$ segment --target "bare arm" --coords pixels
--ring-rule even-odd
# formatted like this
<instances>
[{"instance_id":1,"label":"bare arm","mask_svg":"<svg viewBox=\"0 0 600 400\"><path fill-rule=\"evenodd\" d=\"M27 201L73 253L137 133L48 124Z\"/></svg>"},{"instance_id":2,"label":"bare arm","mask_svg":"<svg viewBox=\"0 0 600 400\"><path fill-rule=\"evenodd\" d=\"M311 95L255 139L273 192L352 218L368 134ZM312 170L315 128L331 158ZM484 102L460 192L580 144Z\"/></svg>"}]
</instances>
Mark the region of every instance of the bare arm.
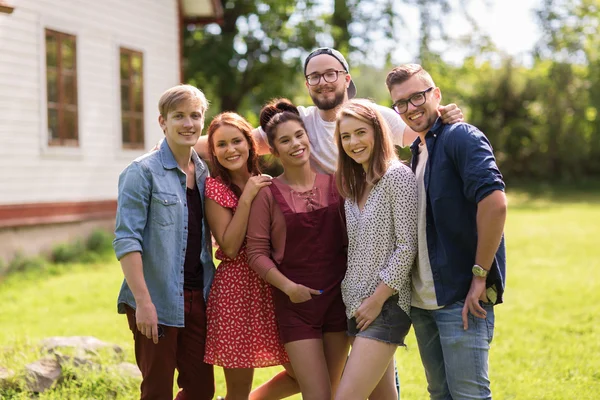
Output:
<instances>
[{"instance_id":1,"label":"bare arm","mask_svg":"<svg viewBox=\"0 0 600 400\"><path fill-rule=\"evenodd\" d=\"M489 271L502 237L507 213L507 203L505 193L500 190L495 190L483 199L477 205L477 230L478 238L475 262L483 268ZM468 312L481 318L485 318L486 312L479 303L479 301L487 301L486 292L486 278L473 276L471 286L466 298L462 313L463 323L463 328L468 330Z\"/></svg>"},{"instance_id":2,"label":"bare arm","mask_svg":"<svg viewBox=\"0 0 600 400\"><path fill-rule=\"evenodd\" d=\"M260 188L271 184L271 179L266 176L256 176L249 179L239 200L235 214L232 214L231 210L220 205L212 199L207 198L206 205L206 216L212 233L221 249L228 257L232 259L236 257L245 239L249 215L253 199Z\"/></svg>"},{"instance_id":3,"label":"bare arm","mask_svg":"<svg viewBox=\"0 0 600 400\"><path fill-rule=\"evenodd\" d=\"M258 154L261 155L265 155L270 154L270 148L268 143L265 139L266 135L266 133L264 137L263 134L262 129L259 127L252 131L252 135L256 142L258 147Z\"/></svg>"},{"instance_id":4,"label":"bare arm","mask_svg":"<svg viewBox=\"0 0 600 400\"><path fill-rule=\"evenodd\" d=\"M207 160L209 159L208 138L209 137L205 135L201 135L203 136L200 136L197 142L194 146L194 148L197 153L202 159Z\"/></svg>"},{"instance_id":5,"label":"bare arm","mask_svg":"<svg viewBox=\"0 0 600 400\"><path fill-rule=\"evenodd\" d=\"M133 294L136 304L136 324L139 331L145 336L152 339L155 344L158 343L158 320L156 310L148 290L144 277L141 253L137 252L132 252L127 254L120 259L121 266L128 286Z\"/></svg>"},{"instance_id":6,"label":"bare arm","mask_svg":"<svg viewBox=\"0 0 600 400\"><path fill-rule=\"evenodd\" d=\"M491 268L492 263L501 241L507 214L507 200L504 192L500 190L496 190L487 196L478 203L477 214L477 226L478 240L475 260L477 264L488 270Z\"/></svg>"},{"instance_id":7,"label":"bare arm","mask_svg":"<svg viewBox=\"0 0 600 400\"><path fill-rule=\"evenodd\" d=\"M418 136L418 134L407 125L404 130L403 139L403 147L410 146Z\"/></svg>"}]
</instances>

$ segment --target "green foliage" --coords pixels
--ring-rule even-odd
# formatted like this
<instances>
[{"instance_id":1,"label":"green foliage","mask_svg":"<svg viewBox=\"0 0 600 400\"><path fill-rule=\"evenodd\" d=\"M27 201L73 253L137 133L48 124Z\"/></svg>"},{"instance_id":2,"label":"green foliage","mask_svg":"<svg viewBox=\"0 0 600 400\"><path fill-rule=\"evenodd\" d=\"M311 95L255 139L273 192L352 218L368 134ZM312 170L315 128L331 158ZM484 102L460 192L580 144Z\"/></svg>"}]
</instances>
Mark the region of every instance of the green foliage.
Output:
<instances>
[{"instance_id":1,"label":"green foliage","mask_svg":"<svg viewBox=\"0 0 600 400\"><path fill-rule=\"evenodd\" d=\"M77 240L71 243L62 243L55 246L51 253L51 260L55 263L63 263L86 262L88 263L100 261L109 257L112 252L112 245L113 235L105 231L99 229L93 231L85 241Z\"/></svg>"},{"instance_id":2,"label":"green foliage","mask_svg":"<svg viewBox=\"0 0 600 400\"><path fill-rule=\"evenodd\" d=\"M113 234L103 230L98 229L93 231L87 239L86 244L86 249L91 252L98 254L104 254L113 252L112 242L114 238Z\"/></svg>"},{"instance_id":3,"label":"green foliage","mask_svg":"<svg viewBox=\"0 0 600 400\"><path fill-rule=\"evenodd\" d=\"M223 22L220 26L212 25L185 32L184 39L184 51L186 58L185 72L188 80L204 90L209 98L213 100L216 110L228 110L239 111L250 108L255 109L271 98L283 96L291 97L295 88L292 84L301 71L300 53L316 46L316 35L322 31L323 21L313 13L314 2L308 0L297 3L279 0L269 0L257 1L244 0L240 1L221 1L224 11Z\"/></svg>"},{"instance_id":4,"label":"green foliage","mask_svg":"<svg viewBox=\"0 0 600 400\"><path fill-rule=\"evenodd\" d=\"M15 256L4 268L0 270L0 277L6 275L10 273L25 273L42 269L46 268L47 262L44 258L39 256L33 257L27 257L22 253L18 252Z\"/></svg>"},{"instance_id":5,"label":"green foliage","mask_svg":"<svg viewBox=\"0 0 600 400\"><path fill-rule=\"evenodd\" d=\"M17 253L11 261L6 264L0 259L0 278L4 277L10 274L38 274L44 272L51 274L59 274L69 268L69 264L78 263L96 263L103 262L113 257L112 241L114 237L111 233L99 229L94 231L84 240L77 240L71 243L61 243L54 246L47 259L41 256L26 256L22 253Z\"/></svg>"},{"instance_id":6,"label":"green foliage","mask_svg":"<svg viewBox=\"0 0 600 400\"><path fill-rule=\"evenodd\" d=\"M51 253L51 260L55 263L67 263L74 262L82 258L85 251L84 244L79 240L72 243L63 243L56 245L53 249Z\"/></svg>"},{"instance_id":7,"label":"green foliage","mask_svg":"<svg viewBox=\"0 0 600 400\"><path fill-rule=\"evenodd\" d=\"M114 367L119 361L112 355L107 353L107 355L85 356L89 361L103 368L96 368L78 367L69 362L62 363L62 379L53 387L35 398L41 399L132 399L139 386L139 380L120 375ZM9 346L5 347L0 357L0 366L9 366L15 375L0 391L0 398L13 400L30 399L32 394L26 390L24 371L25 365L43 357L49 357L40 348L32 343L17 341Z\"/></svg>"}]
</instances>

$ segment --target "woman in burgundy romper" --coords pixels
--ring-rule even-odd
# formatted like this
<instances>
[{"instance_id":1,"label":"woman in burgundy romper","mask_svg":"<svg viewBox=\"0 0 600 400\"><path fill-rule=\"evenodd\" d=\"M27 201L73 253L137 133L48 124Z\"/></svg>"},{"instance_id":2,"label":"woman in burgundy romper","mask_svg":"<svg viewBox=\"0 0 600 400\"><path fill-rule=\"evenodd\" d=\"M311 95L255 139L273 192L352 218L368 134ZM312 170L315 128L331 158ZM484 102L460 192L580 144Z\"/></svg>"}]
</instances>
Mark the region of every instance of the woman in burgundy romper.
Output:
<instances>
[{"instance_id":1,"label":"woman in burgundy romper","mask_svg":"<svg viewBox=\"0 0 600 400\"><path fill-rule=\"evenodd\" d=\"M273 180L271 185L260 190L252 205L247 234L248 264L264 279L274 286L275 311L281 337L287 351L304 399L330 399L335 392L342 373L348 350L345 310L341 295L340 286L346 271L346 238L343 214L343 202L336 188L334 176L315 173L309 163L310 145L306 131L296 109L289 101L282 99L268 104L261 112L261 125L267 134L273 154L279 158L284 168L284 173Z\"/></svg>"}]
</instances>

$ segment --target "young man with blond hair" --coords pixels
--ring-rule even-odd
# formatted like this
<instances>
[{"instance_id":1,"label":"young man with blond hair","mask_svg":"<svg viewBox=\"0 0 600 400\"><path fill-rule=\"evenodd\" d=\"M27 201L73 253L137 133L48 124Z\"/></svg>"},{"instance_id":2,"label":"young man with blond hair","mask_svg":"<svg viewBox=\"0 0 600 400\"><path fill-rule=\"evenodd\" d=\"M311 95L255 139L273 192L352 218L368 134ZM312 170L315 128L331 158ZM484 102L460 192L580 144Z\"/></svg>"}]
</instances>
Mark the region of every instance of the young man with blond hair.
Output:
<instances>
[{"instance_id":1,"label":"young man with blond hair","mask_svg":"<svg viewBox=\"0 0 600 400\"><path fill-rule=\"evenodd\" d=\"M178 385L180 389L176 399L211 400L214 394L213 366L203 363L206 332L205 303L214 274L209 228L204 213L204 186L208 171L207 165L200 159L193 148L201 134L208 104L203 93L191 85L178 85L164 92L159 102L159 123L165 135L159 148L136 159L119 176L118 201L114 247L125 277L118 298L118 312L126 315L134 338L136 362L142 373L141 399L172 399L174 372L178 370Z\"/></svg>"}]
</instances>

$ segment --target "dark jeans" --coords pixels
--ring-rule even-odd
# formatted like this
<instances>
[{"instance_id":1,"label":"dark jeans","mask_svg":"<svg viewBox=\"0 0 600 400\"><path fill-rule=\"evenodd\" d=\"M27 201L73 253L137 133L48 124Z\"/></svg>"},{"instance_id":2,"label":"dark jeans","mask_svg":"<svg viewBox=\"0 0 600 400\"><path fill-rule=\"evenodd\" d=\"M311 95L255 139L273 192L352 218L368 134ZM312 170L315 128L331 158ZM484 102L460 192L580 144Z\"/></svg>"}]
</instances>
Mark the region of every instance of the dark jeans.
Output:
<instances>
[{"instance_id":1,"label":"dark jeans","mask_svg":"<svg viewBox=\"0 0 600 400\"><path fill-rule=\"evenodd\" d=\"M177 381L180 391L177 396L176 400L212 400L215 391L213 366L204 362L206 331L206 325L205 304L201 290L196 291L184 290L185 316L185 328L162 326L164 334L157 344L140 333L136 327L135 310L130 307L126 306L126 312L129 325L134 337L136 362L142 373L141 394L141 400L173 400L173 382L175 368L179 373Z\"/></svg>"}]
</instances>

